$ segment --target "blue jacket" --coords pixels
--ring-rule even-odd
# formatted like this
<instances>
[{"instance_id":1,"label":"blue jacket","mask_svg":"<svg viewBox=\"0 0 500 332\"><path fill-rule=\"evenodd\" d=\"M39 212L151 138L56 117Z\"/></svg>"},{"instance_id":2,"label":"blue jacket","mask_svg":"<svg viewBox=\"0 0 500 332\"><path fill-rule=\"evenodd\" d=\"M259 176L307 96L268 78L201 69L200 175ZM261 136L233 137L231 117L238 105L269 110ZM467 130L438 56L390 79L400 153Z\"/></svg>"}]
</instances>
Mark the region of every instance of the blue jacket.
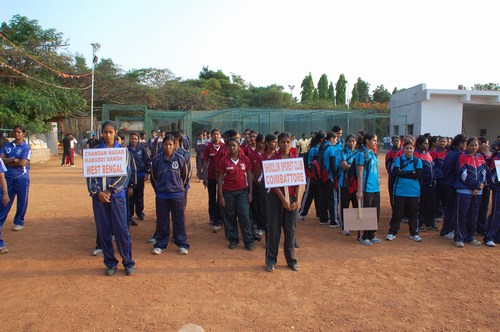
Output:
<instances>
[{"instance_id":1,"label":"blue jacket","mask_svg":"<svg viewBox=\"0 0 500 332\"><path fill-rule=\"evenodd\" d=\"M414 156L409 159L404 155L395 159L393 163L393 171L396 177L393 188L393 195L403 197L420 197L420 184L419 179L423 167L422 160Z\"/></svg>"},{"instance_id":2,"label":"blue jacket","mask_svg":"<svg viewBox=\"0 0 500 332\"><path fill-rule=\"evenodd\" d=\"M486 162L483 157L479 154L472 155L466 150L459 158L457 180L456 178L455 187L457 192L464 193L471 193L473 190L478 189L480 195L481 191L479 188L480 184L484 184L486 180Z\"/></svg>"},{"instance_id":3,"label":"blue jacket","mask_svg":"<svg viewBox=\"0 0 500 332\"><path fill-rule=\"evenodd\" d=\"M127 147L130 154L133 158L135 162L137 176L139 180L144 180L145 174L150 172L151 162L146 148L142 144L138 144L137 148L133 149L130 145Z\"/></svg>"},{"instance_id":4,"label":"blue jacket","mask_svg":"<svg viewBox=\"0 0 500 332\"><path fill-rule=\"evenodd\" d=\"M434 177L434 170L433 172L434 163L430 154L428 151L424 152L417 148L416 150L415 148L414 156L419 158L422 162L422 174L420 180L422 186L424 186L428 187L433 185L435 180Z\"/></svg>"},{"instance_id":5,"label":"blue jacket","mask_svg":"<svg viewBox=\"0 0 500 332\"><path fill-rule=\"evenodd\" d=\"M192 172L191 160L189 151L181 147L179 147L175 152L181 155L184 159L186 163L187 169L187 180L185 186L186 189L189 189L189 183L191 178Z\"/></svg>"},{"instance_id":6,"label":"blue jacket","mask_svg":"<svg viewBox=\"0 0 500 332\"><path fill-rule=\"evenodd\" d=\"M338 159L340 164L342 161L346 161L346 163L352 167L357 167L353 163L357 152L359 151L357 150L352 151L345 147L343 149L338 152ZM339 186L344 187L346 187L345 175L347 171L348 170L343 170L341 166L339 166Z\"/></svg>"},{"instance_id":7,"label":"blue jacket","mask_svg":"<svg viewBox=\"0 0 500 332\"><path fill-rule=\"evenodd\" d=\"M126 191L128 188L130 178L131 170L131 159L130 155L127 149L126 157L127 161L126 163L127 171L127 175L119 177L106 177L106 188L104 188L103 183L103 177L87 178L87 182L88 190L91 196L97 196L101 192L107 190L111 193L111 196L124 197L126 196ZM104 142L102 142L95 148L106 148ZM119 143L115 142L113 148L120 148L122 147Z\"/></svg>"},{"instance_id":8,"label":"blue jacket","mask_svg":"<svg viewBox=\"0 0 500 332\"><path fill-rule=\"evenodd\" d=\"M172 194L184 192L187 179L188 172L186 163L183 157L179 153L174 152L169 161L163 153L158 155L153 161L151 169L151 176L157 196L161 198L169 198L167 197L160 197L164 194Z\"/></svg>"},{"instance_id":9,"label":"blue jacket","mask_svg":"<svg viewBox=\"0 0 500 332\"><path fill-rule=\"evenodd\" d=\"M453 148L447 154L443 163L442 168L443 175L442 184L447 187L454 187L457 179L458 161L459 157L463 152L458 149Z\"/></svg>"},{"instance_id":10,"label":"blue jacket","mask_svg":"<svg viewBox=\"0 0 500 332\"><path fill-rule=\"evenodd\" d=\"M370 193L375 192L380 192L380 188L378 176L378 161L374 151L370 151L363 145L356 154L355 159L356 166L363 166L362 183L362 191ZM365 153L366 157L367 160L365 160Z\"/></svg>"},{"instance_id":11,"label":"blue jacket","mask_svg":"<svg viewBox=\"0 0 500 332\"><path fill-rule=\"evenodd\" d=\"M324 152L323 153L323 159L325 170L327 170L329 175L329 179L333 181L335 175L336 163L336 150L334 146L329 141L323 144L325 145L322 148Z\"/></svg>"}]
</instances>

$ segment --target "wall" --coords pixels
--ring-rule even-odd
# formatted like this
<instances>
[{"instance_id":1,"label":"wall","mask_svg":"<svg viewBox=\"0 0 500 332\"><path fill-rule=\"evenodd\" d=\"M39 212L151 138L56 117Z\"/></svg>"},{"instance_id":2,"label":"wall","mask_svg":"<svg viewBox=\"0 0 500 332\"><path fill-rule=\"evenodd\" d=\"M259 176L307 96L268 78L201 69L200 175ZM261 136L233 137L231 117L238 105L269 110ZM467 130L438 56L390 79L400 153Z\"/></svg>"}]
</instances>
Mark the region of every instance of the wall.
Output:
<instances>
[{"instance_id":1,"label":"wall","mask_svg":"<svg viewBox=\"0 0 500 332\"><path fill-rule=\"evenodd\" d=\"M464 121L465 131L466 135L471 136L480 136L480 129L486 129L487 131L486 137L490 140L490 142L494 141L499 134L500 136L500 109L498 110L480 110L482 111L466 110L464 113Z\"/></svg>"},{"instance_id":2,"label":"wall","mask_svg":"<svg viewBox=\"0 0 500 332\"><path fill-rule=\"evenodd\" d=\"M452 137L462 132L462 108L463 104L459 101L457 97L447 96L433 95L431 100L427 100L422 102L421 126L419 131L415 130L415 134L419 134L430 133L434 135L438 135Z\"/></svg>"}]
</instances>

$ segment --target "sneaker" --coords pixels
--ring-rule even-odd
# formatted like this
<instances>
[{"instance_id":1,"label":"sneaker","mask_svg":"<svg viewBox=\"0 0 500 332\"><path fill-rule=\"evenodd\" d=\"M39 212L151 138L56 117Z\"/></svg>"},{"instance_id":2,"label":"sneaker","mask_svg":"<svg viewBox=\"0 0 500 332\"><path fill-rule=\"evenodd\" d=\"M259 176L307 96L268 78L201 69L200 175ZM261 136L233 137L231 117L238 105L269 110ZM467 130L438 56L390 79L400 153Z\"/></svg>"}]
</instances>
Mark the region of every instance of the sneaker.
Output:
<instances>
[{"instance_id":1,"label":"sneaker","mask_svg":"<svg viewBox=\"0 0 500 332\"><path fill-rule=\"evenodd\" d=\"M342 233L342 235L347 236L351 235L350 234L350 231L346 230L343 230Z\"/></svg>"},{"instance_id":2,"label":"sneaker","mask_svg":"<svg viewBox=\"0 0 500 332\"><path fill-rule=\"evenodd\" d=\"M459 248L463 248L464 246L464 242L460 241L456 241L458 242L455 242L455 246Z\"/></svg>"},{"instance_id":3,"label":"sneaker","mask_svg":"<svg viewBox=\"0 0 500 332\"><path fill-rule=\"evenodd\" d=\"M367 240L358 239L358 243L359 243L364 246L371 246L372 244L372 242L370 240L366 239Z\"/></svg>"},{"instance_id":4,"label":"sneaker","mask_svg":"<svg viewBox=\"0 0 500 332\"><path fill-rule=\"evenodd\" d=\"M474 239L474 240L466 242L464 243L475 246L480 246L481 244L481 242L477 240Z\"/></svg>"},{"instance_id":5,"label":"sneaker","mask_svg":"<svg viewBox=\"0 0 500 332\"><path fill-rule=\"evenodd\" d=\"M237 244L235 243L230 243L228 246L229 249L236 249L237 248Z\"/></svg>"},{"instance_id":6,"label":"sneaker","mask_svg":"<svg viewBox=\"0 0 500 332\"><path fill-rule=\"evenodd\" d=\"M135 273L135 267L133 266L129 267L125 267L125 274L128 276L133 276Z\"/></svg>"},{"instance_id":7,"label":"sneaker","mask_svg":"<svg viewBox=\"0 0 500 332\"><path fill-rule=\"evenodd\" d=\"M113 266L111 267L107 267L106 271L105 269L105 274L106 276L110 276L114 275L117 269L117 266Z\"/></svg>"},{"instance_id":8,"label":"sneaker","mask_svg":"<svg viewBox=\"0 0 500 332\"><path fill-rule=\"evenodd\" d=\"M5 246L1 246L0 249L0 254L7 254L9 252L7 247Z\"/></svg>"},{"instance_id":9,"label":"sneaker","mask_svg":"<svg viewBox=\"0 0 500 332\"><path fill-rule=\"evenodd\" d=\"M71 165L71 167L75 167L75 165Z\"/></svg>"},{"instance_id":10,"label":"sneaker","mask_svg":"<svg viewBox=\"0 0 500 332\"><path fill-rule=\"evenodd\" d=\"M212 229L213 234L214 233L217 233L221 228L221 226L219 225L214 225Z\"/></svg>"},{"instance_id":11,"label":"sneaker","mask_svg":"<svg viewBox=\"0 0 500 332\"><path fill-rule=\"evenodd\" d=\"M439 230L437 226L434 225L432 226L427 227L427 230L432 231L437 231Z\"/></svg>"},{"instance_id":12,"label":"sneaker","mask_svg":"<svg viewBox=\"0 0 500 332\"><path fill-rule=\"evenodd\" d=\"M152 250L152 254L159 255L166 249L156 248L156 247Z\"/></svg>"},{"instance_id":13,"label":"sneaker","mask_svg":"<svg viewBox=\"0 0 500 332\"><path fill-rule=\"evenodd\" d=\"M259 236L263 236L265 234L264 230L257 230L256 234Z\"/></svg>"},{"instance_id":14,"label":"sneaker","mask_svg":"<svg viewBox=\"0 0 500 332\"><path fill-rule=\"evenodd\" d=\"M422 240L422 238L418 235L412 235L411 234L410 239L416 242L421 242Z\"/></svg>"},{"instance_id":15,"label":"sneaker","mask_svg":"<svg viewBox=\"0 0 500 332\"><path fill-rule=\"evenodd\" d=\"M427 230L428 229L424 226L422 226L419 228L419 232L426 232Z\"/></svg>"},{"instance_id":16,"label":"sneaker","mask_svg":"<svg viewBox=\"0 0 500 332\"><path fill-rule=\"evenodd\" d=\"M138 223L136 221L132 220L130 221L130 225L134 226L138 226Z\"/></svg>"},{"instance_id":17,"label":"sneaker","mask_svg":"<svg viewBox=\"0 0 500 332\"><path fill-rule=\"evenodd\" d=\"M386 238L384 238L388 241L393 241L396 237L396 235L392 234L387 234Z\"/></svg>"},{"instance_id":18,"label":"sneaker","mask_svg":"<svg viewBox=\"0 0 500 332\"><path fill-rule=\"evenodd\" d=\"M329 227L332 228L338 228L339 226L339 224L337 223L332 223L334 224L330 224Z\"/></svg>"},{"instance_id":19,"label":"sneaker","mask_svg":"<svg viewBox=\"0 0 500 332\"><path fill-rule=\"evenodd\" d=\"M296 249L300 248L300 244L296 241L295 240L294 247L294 248L298 248Z\"/></svg>"},{"instance_id":20,"label":"sneaker","mask_svg":"<svg viewBox=\"0 0 500 332\"><path fill-rule=\"evenodd\" d=\"M443 236L442 237L442 238L450 240L453 240L454 238L454 232L450 232L448 233Z\"/></svg>"},{"instance_id":21,"label":"sneaker","mask_svg":"<svg viewBox=\"0 0 500 332\"><path fill-rule=\"evenodd\" d=\"M266 271L268 272L272 272L276 269L275 268L274 264L267 264L266 267Z\"/></svg>"},{"instance_id":22,"label":"sneaker","mask_svg":"<svg viewBox=\"0 0 500 332\"><path fill-rule=\"evenodd\" d=\"M329 223L329 221L323 221L325 222L320 222L320 225L328 225Z\"/></svg>"},{"instance_id":23,"label":"sneaker","mask_svg":"<svg viewBox=\"0 0 500 332\"><path fill-rule=\"evenodd\" d=\"M189 251L187 248L181 247L179 249L179 254L182 255L188 255Z\"/></svg>"},{"instance_id":24,"label":"sneaker","mask_svg":"<svg viewBox=\"0 0 500 332\"><path fill-rule=\"evenodd\" d=\"M139 220L143 221L145 219L145 215L143 214L141 214L138 216Z\"/></svg>"},{"instance_id":25,"label":"sneaker","mask_svg":"<svg viewBox=\"0 0 500 332\"><path fill-rule=\"evenodd\" d=\"M305 217L301 215L299 217L299 221L304 221L305 219Z\"/></svg>"},{"instance_id":26,"label":"sneaker","mask_svg":"<svg viewBox=\"0 0 500 332\"><path fill-rule=\"evenodd\" d=\"M381 240L379 238L375 237L374 238L370 240L373 244L377 244L381 242Z\"/></svg>"},{"instance_id":27,"label":"sneaker","mask_svg":"<svg viewBox=\"0 0 500 332\"><path fill-rule=\"evenodd\" d=\"M93 249L92 256L98 256L102 254L103 254L103 250L101 249L95 249L94 251Z\"/></svg>"},{"instance_id":28,"label":"sneaker","mask_svg":"<svg viewBox=\"0 0 500 332\"><path fill-rule=\"evenodd\" d=\"M299 266L296 262L295 264L289 265L289 268L294 271L299 271Z\"/></svg>"},{"instance_id":29,"label":"sneaker","mask_svg":"<svg viewBox=\"0 0 500 332\"><path fill-rule=\"evenodd\" d=\"M14 225L13 229L11 230L15 231L19 231L23 229L25 227L22 225L16 225L18 224Z\"/></svg>"},{"instance_id":30,"label":"sneaker","mask_svg":"<svg viewBox=\"0 0 500 332\"><path fill-rule=\"evenodd\" d=\"M485 244L486 246L491 247L495 247L496 243L495 245L494 241L490 240L488 241L486 241ZM1 247L0 249L0 254L1 252Z\"/></svg>"},{"instance_id":31,"label":"sneaker","mask_svg":"<svg viewBox=\"0 0 500 332\"><path fill-rule=\"evenodd\" d=\"M249 245L245 245L245 249L248 251L255 251L255 248L253 244L247 244Z\"/></svg>"},{"instance_id":32,"label":"sneaker","mask_svg":"<svg viewBox=\"0 0 500 332\"><path fill-rule=\"evenodd\" d=\"M156 243L156 239L157 238L153 237L149 239L148 238L147 243L151 244L155 244Z\"/></svg>"}]
</instances>

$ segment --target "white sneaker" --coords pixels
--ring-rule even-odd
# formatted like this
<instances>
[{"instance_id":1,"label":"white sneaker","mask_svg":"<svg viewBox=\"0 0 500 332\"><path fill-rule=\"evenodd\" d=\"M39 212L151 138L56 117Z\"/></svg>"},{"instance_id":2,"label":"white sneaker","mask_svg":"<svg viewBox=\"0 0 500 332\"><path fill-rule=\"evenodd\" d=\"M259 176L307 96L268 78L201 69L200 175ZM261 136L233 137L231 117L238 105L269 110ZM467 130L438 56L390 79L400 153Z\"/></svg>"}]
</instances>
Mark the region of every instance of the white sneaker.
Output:
<instances>
[{"instance_id":1,"label":"white sneaker","mask_svg":"<svg viewBox=\"0 0 500 332\"><path fill-rule=\"evenodd\" d=\"M365 240L359 239L358 242L359 243L364 246L371 246L372 244L372 242L371 241L367 239Z\"/></svg>"},{"instance_id":2,"label":"white sneaker","mask_svg":"<svg viewBox=\"0 0 500 332\"><path fill-rule=\"evenodd\" d=\"M299 221L304 221L305 219L305 217L301 215L300 214Z\"/></svg>"},{"instance_id":3,"label":"white sneaker","mask_svg":"<svg viewBox=\"0 0 500 332\"><path fill-rule=\"evenodd\" d=\"M179 250L179 254L182 255L188 255L189 252L188 249L184 248L185 247L180 247Z\"/></svg>"},{"instance_id":4,"label":"white sneaker","mask_svg":"<svg viewBox=\"0 0 500 332\"><path fill-rule=\"evenodd\" d=\"M495 247L496 243L495 245L494 241L490 240L488 241L486 241L485 244L486 246L491 247Z\"/></svg>"},{"instance_id":5,"label":"white sneaker","mask_svg":"<svg viewBox=\"0 0 500 332\"><path fill-rule=\"evenodd\" d=\"M93 256L98 256L102 254L103 254L103 250L101 249L95 249L92 253Z\"/></svg>"},{"instance_id":6,"label":"white sneaker","mask_svg":"<svg viewBox=\"0 0 500 332\"><path fill-rule=\"evenodd\" d=\"M379 238L375 237L374 238L370 240L373 244L377 244L381 242L381 240Z\"/></svg>"},{"instance_id":7,"label":"white sneaker","mask_svg":"<svg viewBox=\"0 0 500 332\"><path fill-rule=\"evenodd\" d=\"M221 226L219 225L214 225L212 229L213 233L217 233L221 228Z\"/></svg>"},{"instance_id":8,"label":"white sneaker","mask_svg":"<svg viewBox=\"0 0 500 332\"><path fill-rule=\"evenodd\" d=\"M474 239L474 240L467 242L464 243L475 246L480 246L481 244L481 242L477 240Z\"/></svg>"},{"instance_id":9,"label":"white sneaker","mask_svg":"<svg viewBox=\"0 0 500 332\"><path fill-rule=\"evenodd\" d=\"M152 250L152 254L159 255L165 250L160 248L159 248L155 248Z\"/></svg>"},{"instance_id":10,"label":"white sneaker","mask_svg":"<svg viewBox=\"0 0 500 332\"><path fill-rule=\"evenodd\" d=\"M388 241L393 241L396 237L396 235L392 234L387 234L386 239Z\"/></svg>"},{"instance_id":11,"label":"white sneaker","mask_svg":"<svg viewBox=\"0 0 500 332\"><path fill-rule=\"evenodd\" d=\"M410 236L410 239L416 242L421 242L422 240L422 238L418 235L412 235L414 236Z\"/></svg>"},{"instance_id":12,"label":"white sneaker","mask_svg":"<svg viewBox=\"0 0 500 332\"><path fill-rule=\"evenodd\" d=\"M19 231L23 229L25 227L22 225L18 225L16 224L13 228L12 230L15 231Z\"/></svg>"},{"instance_id":13,"label":"white sneaker","mask_svg":"<svg viewBox=\"0 0 500 332\"><path fill-rule=\"evenodd\" d=\"M343 230L342 233L342 235L347 236L351 235L350 234L350 231L346 230Z\"/></svg>"},{"instance_id":14,"label":"white sneaker","mask_svg":"<svg viewBox=\"0 0 500 332\"><path fill-rule=\"evenodd\" d=\"M442 237L442 238L452 240L454 239L454 232L450 232L448 233L443 236Z\"/></svg>"},{"instance_id":15,"label":"white sneaker","mask_svg":"<svg viewBox=\"0 0 500 332\"><path fill-rule=\"evenodd\" d=\"M455 241L455 246L459 248L464 248L464 243L461 241L457 241L456 243Z\"/></svg>"}]
</instances>

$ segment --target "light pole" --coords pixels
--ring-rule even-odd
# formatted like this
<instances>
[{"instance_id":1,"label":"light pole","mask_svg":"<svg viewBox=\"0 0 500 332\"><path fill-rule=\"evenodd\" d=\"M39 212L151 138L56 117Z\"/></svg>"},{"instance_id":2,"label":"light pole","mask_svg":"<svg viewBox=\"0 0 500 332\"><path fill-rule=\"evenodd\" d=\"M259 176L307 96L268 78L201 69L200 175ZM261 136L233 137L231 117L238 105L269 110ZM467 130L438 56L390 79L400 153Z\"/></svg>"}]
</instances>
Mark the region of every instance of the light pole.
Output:
<instances>
[{"instance_id":1,"label":"light pole","mask_svg":"<svg viewBox=\"0 0 500 332\"><path fill-rule=\"evenodd\" d=\"M291 93L290 104L290 108L292 107L293 95L293 90L295 87L295 85L288 85L289 90L290 88Z\"/></svg>"},{"instance_id":2,"label":"light pole","mask_svg":"<svg viewBox=\"0 0 500 332\"><path fill-rule=\"evenodd\" d=\"M93 114L93 110L94 90L94 73L95 65L97 62L97 57L95 54L100 48L100 44L98 43L91 43L92 49L93 47L92 56L92 77L91 98L91 121L90 128L91 134L90 132L91 137L94 132L94 128L93 127L94 123Z\"/></svg>"}]
</instances>

